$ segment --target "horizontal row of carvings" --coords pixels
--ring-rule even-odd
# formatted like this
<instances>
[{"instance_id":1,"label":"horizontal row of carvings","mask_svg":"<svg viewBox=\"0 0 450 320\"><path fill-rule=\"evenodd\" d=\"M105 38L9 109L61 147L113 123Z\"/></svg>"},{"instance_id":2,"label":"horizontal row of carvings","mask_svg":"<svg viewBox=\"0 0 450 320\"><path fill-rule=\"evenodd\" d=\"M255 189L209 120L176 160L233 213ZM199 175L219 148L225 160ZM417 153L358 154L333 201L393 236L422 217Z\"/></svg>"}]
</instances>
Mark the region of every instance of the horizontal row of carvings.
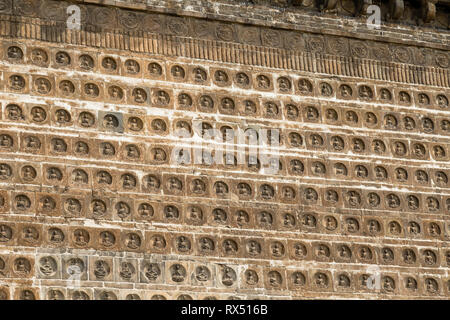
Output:
<instances>
[{"instance_id":1,"label":"horizontal row of carvings","mask_svg":"<svg viewBox=\"0 0 450 320\"><path fill-rule=\"evenodd\" d=\"M28 47L17 44L12 45L5 43L3 57L8 63L17 64L27 63L31 66L38 66L36 73L45 72L49 66L54 70L75 70L79 72L78 76L82 78L86 72L102 73L110 76L119 75L125 79L131 77L146 80L168 81L180 84L189 84L203 87L226 88L236 88L244 91L248 90L264 92L276 92L281 95L296 95L308 97L321 97L329 99L336 98L348 101L378 102L408 106L416 106L441 110L446 110L449 105L449 100L443 92L435 92L430 95L425 92L411 92L407 89L398 88L394 92L389 88L371 85L340 82L333 80L316 81L297 75L276 75L263 71L257 72L245 67L238 70L224 67L202 66L156 59L135 59L122 56L117 57L112 55L74 51L64 51L55 48L51 53L42 48ZM72 76L70 80L63 76L50 77L35 75L32 80L28 78L21 81L25 86L23 90L28 92L30 84L33 90L39 94L54 94L56 90L63 99L81 95L88 99L109 99L115 102L121 102L126 100L131 104L145 104L152 103L158 105L157 100L147 96L148 88L137 88L125 89L126 85L118 83L105 89L103 84L95 82L89 85L85 79L82 86ZM17 85L9 88L15 91L21 91L17 80ZM117 95L112 95L114 88L118 91ZM13 79L9 79L10 84L14 84ZM127 100L124 95L131 95Z\"/></svg>"},{"instance_id":2,"label":"horizontal row of carvings","mask_svg":"<svg viewBox=\"0 0 450 320\"><path fill-rule=\"evenodd\" d=\"M53 255L40 254L34 257L26 256L0 257L4 273L15 277L30 278L34 275L41 279L63 279L67 281L59 281L70 286L74 284L74 274L76 269L79 288L85 282L91 285L97 281L103 282L106 287L113 282L141 283L140 288L150 288L156 284L161 287L173 285L209 288L213 287L224 290L229 289L253 289L264 288L272 290L308 290L321 289L325 291L344 290L352 291L381 289L367 286L367 281L374 281L368 278L369 269L356 272L352 269L328 270L320 267L315 270L306 270L305 265L299 268L291 267L270 267L264 264L246 265L222 264L199 261L194 262L168 259L161 261L161 255L155 255L149 259L143 259L117 258L105 256L88 256L66 255L57 257ZM405 289L409 289L409 294L416 295L420 293L447 294L447 288L442 288L449 282L448 277L437 274L417 277L406 269L400 275L387 272L381 272L381 267L377 275L384 280L389 281L383 289L389 293L401 291L398 285L407 279L403 285L408 284ZM431 290L425 285L430 278L434 280L435 290Z\"/></svg>"},{"instance_id":3,"label":"horizontal row of carvings","mask_svg":"<svg viewBox=\"0 0 450 320\"><path fill-rule=\"evenodd\" d=\"M348 29L338 23L343 20L351 21L353 28L359 31L358 35L365 34L367 38L371 33L369 29L363 29L361 24L365 24L369 14L368 9L372 4L381 7L381 20L387 22L382 25L383 34L390 34L395 28L405 36L411 36L412 31L409 27L416 25L427 34L422 38L429 39L430 34L437 33L434 28L449 28L448 16L450 13L447 9L449 3L444 0L436 1L424 1L419 4L406 0L401 0L393 2L371 1L367 2L348 0L340 0L325 2L318 2L310 0L225 0L176 2L154 0L140 1L119 0L114 2L117 11L116 24L121 26L125 17L121 11L127 9L180 14L187 16L200 16L218 20L224 20L236 23L251 23L261 26L279 26L290 29L318 30L322 33L330 33L330 29L340 27L344 30ZM101 0L90 0L90 4L104 5ZM319 28L313 28L314 24L328 26ZM302 26L297 26L298 21L302 21ZM397 38L403 38L401 34L397 34ZM143 20L145 16L137 16ZM397 24L404 24L401 28ZM392 35L387 39L391 40ZM211 7L211 2L215 3Z\"/></svg>"},{"instance_id":4,"label":"horizontal row of carvings","mask_svg":"<svg viewBox=\"0 0 450 320\"><path fill-rule=\"evenodd\" d=\"M432 272L450 267L450 249L440 247L448 235L448 225L441 221L450 210L450 198L436 193L413 193L321 186L244 181L173 174L164 174L44 163L44 156L65 158L78 151L71 160L93 159L128 164L168 164L173 153L165 140L181 120L195 133L194 124L187 120L124 114L111 112L97 113L90 110L72 110L32 104L4 103L3 116L6 125L50 124L60 129L77 125L79 129L135 135L141 132L152 133L151 144L58 136L54 134L0 132L0 149L6 157L19 150L42 160L40 165L0 160L0 179L10 191L0 190L0 214L5 221L0 223L1 247L21 250L38 247L98 249L104 251L153 253L148 265L145 260L72 256L69 260L60 255L46 254L37 258L0 254L0 278L43 279L69 279L66 266L84 268L84 281L152 282L171 285L186 285L226 288L262 288L280 290L354 291L370 277L361 273L291 270L258 266L250 272L237 266L154 259L174 254L195 259L199 257L218 257L226 261L298 261L364 265L382 264L412 270L407 277L397 274L382 274L382 292L411 295L449 295L450 280L442 276L417 276L418 267ZM22 73L4 72L5 91L21 97L32 92L34 99L59 97L64 99L148 106L181 110L181 101L190 106L184 110L248 116L263 116L267 119L298 121L311 113L317 122L329 123L334 114L325 108L314 111L286 102L269 104L258 97L255 104L256 112L244 115L246 105L232 95L199 94L168 89L171 84L234 91L269 93L327 99L351 102L395 104L418 111L429 108L436 114L448 112L448 97L445 93L416 91L286 76L274 77L271 73L232 70L142 59L126 59L111 55L80 54L67 50L43 48L42 42L34 48L8 43L1 50L2 60L20 69L27 63L47 75L47 66L60 73L76 70L87 75L96 72L111 77L138 78L143 81L169 81L167 88L133 87L116 82L109 85L96 81ZM99 32L102 27L91 32L68 31L52 26L40 26L37 18L29 25L26 17L11 23L4 15L0 24L0 34L109 48L248 64L406 82L450 86L448 75L449 53L399 46L380 47L360 41L329 41L320 36L293 34L295 47L285 47L289 39L280 30L271 30L272 40L264 30L257 29L259 43L244 46L225 42L240 42L241 26L227 25L205 20L207 28L200 41L183 38L192 34L176 33L170 26L172 18L161 16L161 30L146 30L163 34L169 29L170 36L134 34L135 36ZM375 144L386 155L429 162L449 160L447 144L402 139L353 137L282 129L283 148L350 153L363 146L364 156ZM344 163L344 167L326 162L282 157L281 169L287 174L316 176L321 182L339 168L360 183L380 175L395 183L440 188L448 187L448 170ZM418 242L404 245L370 244L330 241L241 236L144 231L148 223L164 223L172 228L191 227L220 230L232 228L262 232L275 230L342 237L361 236L435 241L437 246L417 247ZM411 132L406 126L415 123L413 131L436 135L449 133L449 121L442 116L402 117L396 114L371 112L378 118L375 127L387 130ZM311 212L261 210L256 202L292 205L302 204L340 209L410 212L418 216L400 219ZM122 229L25 223L40 218L52 220L60 217L85 218L110 223L136 223L137 228ZM69 292L56 288L41 295L51 299L57 297L115 299L123 296L121 291L81 289ZM78 195L34 192L28 187L36 184L80 188ZM367 113L341 108L336 112L344 122L358 126L368 119ZM123 197L85 196L83 188L100 190L121 190ZM37 298L39 293L31 288L17 291L17 298ZM219 199L239 200L244 207L219 206ZM192 20L173 16L181 27L193 28ZM186 201L188 195L206 202L193 204ZM330 47L333 54L352 58L324 57ZM0 288L0 298L10 295L9 289ZM231 30L232 39L222 38ZM315 140L322 141L322 146L313 146ZM426 214L432 218L424 220L418 217ZM11 183L26 184L20 189ZM398 65L413 63L421 67ZM424 66L441 67L433 71ZM202 104L214 108L201 110ZM295 53L284 49L308 52ZM186 299L193 296L179 294ZM280 49L262 48L258 45Z\"/></svg>"},{"instance_id":5,"label":"horizontal row of carvings","mask_svg":"<svg viewBox=\"0 0 450 320\"><path fill-rule=\"evenodd\" d=\"M278 181L266 182L260 176L255 181L255 176L246 174L240 170L235 175L233 179L225 179L226 189L237 195L242 200L253 200L258 192L255 183L259 186L264 183L268 183L274 191L272 196L267 195L263 200L268 201L274 199L281 200L288 191L284 190L291 183L291 189L297 189L300 178L303 184L309 181L311 185L315 185L327 178L328 184L332 185L331 181L339 181L340 186L350 188L352 184L358 184L365 183L366 187L373 187L398 185L404 188L413 186L413 192L427 192L431 187L433 191L448 187L450 173L448 169L428 168L421 166L412 166L388 164L375 164L365 161L327 160L305 157L273 159L263 163L264 173L278 176ZM63 186L84 189L93 187L99 190L115 190L139 192L156 194L163 193L167 195L186 195L203 197L218 196L217 191L213 186L218 179L211 179L204 175L197 176L181 173L191 166L180 166L175 174L169 174L170 168L148 168L122 169L122 166L109 165L107 169L100 167L98 163L86 163L82 168L77 165L63 164L58 162L49 163L43 158L44 164L26 161L14 162L6 160L0 160L0 183L17 183L29 185ZM240 164L230 169L231 163L227 165L224 158L223 163L214 165L212 169L217 177L226 173L217 171L227 169L241 170ZM291 192L291 201L298 198L295 192ZM283 178L283 183L280 183L280 175L288 175L288 179ZM240 182L246 184L236 187L231 186ZM259 173L259 168L254 167L253 173ZM132 144L122 150L132 149ZM256 162L248 165L257 166Z\"/></svg>"},{"instance_id":6,"label":"horizontal row of carvings","mask_svg":"<svg viewBox=\"0 0 450 320\"><path fill-rule=\"evenodd\" d=\"M182 226L189 228L210 227L225 230L266 233L270 234L274 231L281 232L286 236L295 236L299 233L303 235L339 235L359 237L388 237L394 239L425 239L442 240L448 237L449 227L448 220L434 212L426 214L419 211L411 214L391 215L385 210L378 214L374 211L352 213L343 211L335 207L327 212L326 208L281 204L274 206L264 206L254 203L250 204L219 203L212 201L195 202L180 198L154 197L147 199L139 196L118 198L101 195L66 194L62 195L48 192L14 191L0 190L0 213L4 221L19 216L27 221L34 215L40 219L46 217L58 220L62 218L68 220L91 219L97 222L112 222L125 228L131 224L142 229L148 224L167 224L173 227ZM419 199L415 196L409 195L406 199ZM349 193L359 194L352 189Z\"/></svg>"},{"instance_id":7,"label":"horizontal row of carvings","mask_svg":"<svg viewBox=\"0 0 450 320\"><path fill-rule=\"evenodd\" d=\"M421 271L433 272L450 266L450 247L418 246L413 243L401 244L377 244L336 239L332 241L323 240L289 239L256 236L216 235L203 232L194 234L169 231L147 231L97 228L80 226L64 226L54 225L50 226L28 223L2 223L0 225L0 239L3 249L35 247L85 249L105 251L130 252L151 254L151 259L161 261L158 255L169 257L176 254L179 261L189 257L194 260L198 257L210 257L238 264L247 263L257 264L278 261L280 266L285 263L290 265L301 261L305 263L316 262L320 264L340 263L359 267L363 264L367 267L371 265L386 266L400 266L404 269L413 268L414 272L419 268L426 268ZM22 261L20 269L16 267L18 258L2 254L0 258L1 277L17 277L21 271L24 278L33 277L32 261Z\"/></svg>"},{"instance_id":8,"label":"horizontal row of carvings","mask_svg":"<svg viewBox=\"0 0 450 320\"><path fill-rule=\"evenodd\" d=\"M416 188L413 192L408 192L370 187L362 188L357 180L358 186L345 185L333 186L324 185L322 180L314 180L309 183L305 181L293 183L277 183L260 180L250 180L246 177L233 179L216 177L212 178L192 175L168 173L163 174L155 172L134 172L130 170L112 170L104 168L80 168L72 166L45 164L40 167L26 162L18 167L12 162L0 162L0 177L2 183L23 183L31 185L80 188L110 191L118 190L135 194L142 193L142 195L191 196L202 198L229 199L244 201L280 202L293 204L318 205L327 207L378 210L388 210L406 212L419 212L423 211L436 214L450 211L450 198L446 194L419 192ZM448 175L444 171L436 170L433 177L434 182L444 188L448 181ZM16 209L25 211L31 209L31 200L27 196L20 207L16 203L18 199L14 199L15 203L12 207ZM397 179L401 178L406 182L408 178L408 171L402 167L393 169L394 175ZM430 179L426 171L420 169L409 179ZM387 180L388 170L381 165L373 168L376 175L386 175L386 183L391 182ZM321 161L312 162L312 170L322 170L326 167ZM355 166L355 173L366 172L367 168L363 165ZM333 166L338 169L345 170L342 166ZM421 185L417 182L411 183L415 185ZM297 167L304 164L300 162ZM325 173L322 178L327 178ZM5 205L9 202L4 200Z\"/></svg>"},{"instance_id":9,"label":"horizontal row of carvings","mask_svg":"<svg viewBox=\"0 0 450 320\"><path fill-rule=\"evenodd\" d=\"M317 289L309 289L295 290L295 288L290 288L291 292L287 295L286 292L277 292L278 296L272 294L256 292L240 292L237 294L233 292L215 292L205 293L196 287L192 287L181 290L171 291L172 288L168 288L167 291L161 290L155 286L153 290L142 289L134 290L124 290L104 288L90 288L68 289L64 287L53 286L49 285L38 288L30 287L17 287L14 291L8 286L0 287L0 297L3 300L15 299L13 300L255 300L278 299L287 299L291 298L298 299L313 299L318 291L324 291L330 293L331 289L329 291ZM389 297L393 293L397 299L406 299L412 296L421 297L428 300L432 297L445 297L446 294L436 293L431 284L429 291L425 285L419 284L419 288L412 290L400 290L401 293L396 292L386 292L386 290L379 290L375 291L369 290L346 290L339 287L333 293L334 298L340 294L347 298L357 296L360 300L362 297L371 298L376 294L383 298ZM403 280L405 282L404 286L415 287L414 278L406 276ZM425 279L423 282L428 284L434 281ZM450 291L447 288L445 292Z\"/></svg>"},{"instance_id":10,"label":"horizontal row of carvings","mask_svg":"<svg viewBox=\"0 0 450 320\"><path fill-rule=\"evenodd\" d=\"M29 22L13 22L4 17L0 20L0 36L7 37L33 39L45 41L95 47L99 47L170 56L192 58L220 62L304 71L318 73L418 84L424 84L445 87L450 87L450 78L446 69L450 66L449 58L446 52L435 53L426 49L397 47L392 49L383 45L373 48L361 41L355 42L353 52L344 53L346 45L339 38L326 40L320 36L311 38L309 42L312 49L308 52L256 46L257 45L245 45L224 41L190 39L173 35L153 34L131 36L115 33L106 33L101 34L93 32L70 30L53 26L36 25ZM341 47L333 54L325 54L326 48L330 45ZM413 53L421 61L415 66L411 65ZM390 50L397 52L395 56L398 62L392 62ZM382 57L381 61L373 60Z\"/></svg>"},{"instance_id":11,"label":"horizontal row of carvings","mask_svg":"<svg viewBox=\"0 0 450 320\"><path fill-rule=\"evenodd\" d=\"M444 194L421 192L416 188L411 194L368 187L361 189L359 185L365 179L358 175L367 174L390 185L395 182L417 186L432 185L434 191L436 187L445 188L448 183L448 172L440 170L426 171L421 168L410 174L404 167L368 166L361 164L352 167L358 187L341 185L337 187L323 185L323 180L313 180L309 183L277 183L260 180L250 180L246 177L232 179L181 174L149 172L126 170L112 170L108 168L67 166L58 164L49 164L39 165L25 162L20 165L1 161L0 166L0 178L2 183L16 183L32 185L87 189L92 187L98 190L130 192L157 195L191 196L203 198L234 199L245 201L281 202L295 204L302 203L306 205L320 205L332 207L363 208L374 210L388 209L398 211L420 212L422 210L433 213L447 212L450 207L450 199ZM311 176L331 178L333 173L327 174L325 164L318 160L308 161L311 171L316 170ZM339 161L330 166L338 173L343 174L347 167ZM305 161L297 160L296 167L304 166Z\"/></svg>"},{"instance_id":12,"label":"horizontal row of carvings","mask_svg":"<svg viewBox=\"0 0 450 320\"><path fill-rule=\"evenodd\" d=\"M187 111L194 110L205 113L240 114L246 116L254 116L263 115L267 118L281 118L283 112L261 112L262 106L267 104L270 98L262 99L258 95L273 92L275 88L281 99L285 100L288 105L288 99L301 97L309 100L313 97L320 97L324 99L337 99L344 103L356 102L394 104L407 108L414 106L423 109L447 110L449 105L448 97L442 92L428 92L400 88L390 89L385 86L362 84L356 85L349 82L340 83L333 80L314 80L308 77L287 75L275 76L267 72L237 71L230 69L209 67L213 78L214 88L208 77L206 67L176 63L169 64L154 60L148 64L148 70L139 73L149 74L149 79L141 79L142 87L130 86L115 79L107 84L101 79L88 79L82 73L69 79L63 74L54 76L40 75L38 73L47 73L45 69L39 70L33 75L20 74L8 72L10 68L4 69L5 91L16 93L32 93L39 96L56 96L60 98L93 101L105 101L111 103L128 104L138 106L150 106L160 108L175 108ZM118 73L118 63L112 56L104 55L102 62L114 70L108 73L122 76L124 72ZM203 91L194 93L191 86L187 89L179 88L176 93L171 87L194 83ZM136 60L129 59L122 63L136 70L141 68ZM58 51L55 56L62 55L62 63L70 63L72 58L64 51ZM154 88L155 81L168 87L165 81L171 82L170 88ZM292 112L284 117L288 120L298 120L299 116ZM211 89L220 89L220 94L204 91L205 86ZM250 89L248 97L241 96L245 89ZM240 91L227 93L222 89L232 89ZM92 58L86 54L81 54L78 58L87 57ZM167 75L163 72L167 64ZM16 48L21 51L16 45L7 49ZM63 66L72 69L71 65ZM235 100L236 93L240 98ZM279 103L271 102L279 107ZM244 108L237 104L245 104ZM147 82L152 83L150 88ZM291 100L291 104L297 104Z\"/></svg>"},{"instance_id":13,"label":"horizontal row of carvings","mask_svg":"<svg viewBox=\"0 0 450 320\"><path fill-rule=\"evenodd\" d=\"M170 261L159 263L140 261L134 281L119 279L123 276L128 277L133 264L125 260L113 262L118 265L118 282L109 279L112 268L108 265L109 259L105 259L89 257L89 265L84 265L86 257L72 256L63 261L66 267L79 270L81 265L85 268L84 275L89 268L89 276L97 279L93 281L47 280L37 288L23 286L12 286L1 278L0 300L33 300L37 299L58 300L165 300L169 299L184 300L219 300L268 299L276 297L298 297L307 298L309 293L324 292L338 294L363 296L367 294L385 296L394 294L398 296L448 296L450 292L450 280L444 276L431 274L419 276L412 272L393 273L389 272L378 272L375 280L370 270L366 271L309 270L300 267L285 269L249 265L245 266L205 263L190 263ZM55 260L50 256L42 256L39 261L39 270L44 269L48 274L50 261ZM165 282L152 280L159 273ZM106 274L106 279L98 280L97 275L101 277ZM174 284L179 289L173 291ZM116 288L120 281L121 289Z\"/></svg>"},{"instance_id":14,"label":"horizontal row of carvings","mask_svg":"<svg viewBox=\"0 0 450 320\"><path fill-rule=\"evenodd\" d=\"M449 160L448 144L413 141L404 138L368 137L349 135L322 134L313 132L289 131L280 136L277 130L258 130L249 128L246 143L228 146L208 139L211 126L207 121L199 122L201 127L209 126L201 130L205 139L200 142L180 136L170 139L164 136L159 136L141 141L128 141L78 138L67 136L29 132L21 132L6 130L0 130L0 153L4 154L20 152L25 156L28 154L54 156L71 155L81 161L85 160L114 161L118 164L132 162L136 165L173 165L188 167L195 165L205 168L237 169L250 172L260 172L264 166L266 173L284 173L288 171L289 175L298 176L306 175L321 176L333 173L338 177L346 179L352 176L383 181L389 179L388 171L375 174L363 172L353 175L349 173L351 165L347 162L357 157L363 166L365 157L374 156L378 159L386 159L387 167L392 161L392 157L403 160L411 166L421 163L424 169L433 162L435 168L440 167ZM314 170L308 168L302 160L310 157L312 152L316 155L328 154L325 159L351 153L351 157L336 168L332 165L327 169L326 160ZM180 132L184 132L190 125L188 121L181 119L175 123L182 127ZM412 173L400 176L399 182L411 181ZM425 185L431 180L423 174L417 181ZM267 143L255 144L250 138L257 137ZM442 178L437 185L446 184L445 177L441 174ZM218 129L215 135L224 135ZM287 141L280 145L280 138ZM225 125L220 128L233 129Z\"/></svg>"},{"instance_id":15,"label":"horizontal row of carvings","mask_svg":"<svg viewBox=\"0 0 450 320\"><path fill-rule=\"evenodd\" d=\"M248 297L249 300L259 299L263 298L267 299L266 295L261 295L257 293L234 295L231 293L213 293L209 295L201 292L196 292L195 288L190 288L184 292L178 289L175 294L170 288L166 291L156 287L152 290L141 288L137 290L124 290L100 288L96 289L85 286L78 288L66 288L71 286L69 282L62 287L60 285L54 286L47 286L33 287L21 286L13 288L9 283L0 286L0 300L195 300L244 300Z\"/></svg>"},{"instance_id":16,"label":"horizontal row of carvings","mask_svg":"<svg viewBox=\"0 0 450 320\"><path fill-rule=\"evenodd\" d=\"M266 33L272 29L246 25L241 25L237 22L251 22L257 25L268 25L279 24L282 20L283 26L293 30L293 23L304 20L308 26L312 23L307 18L322 18L325 23L331 19L351 19L355 23L355 17L362 18L367 17L367 8L372 3L377 5L381 8L382 20L388 22L423 25L441 28L448 28L446 19L449 11L445 9L446 1L428 1L423 2L418 5L407 1L401 1L385 3L379 2L370 2L366 3L344 0L322 3L306 0L275 0L193 1L185 3L162 1L115 1L111 6L107 6L101 1L95 0L88 3L78 0L81 16L81 22L84 28L95 28L100 30L145 31L155 31L187 36L201 36L209 38L216 33L216 37L226 36L211 29L218 25L227 26L237 33L233 39L255 43L268 42L270 38ZM72 4L68 2L46 0L10 1L3 0L0 13L44 19L49 21L63 23L67 18L66 10ZM189 16L202 16L210 19L189 18ZM234 24L219 22L224 19L233 21ZM157 14L151 11L160 11L171 14ZM329 14L317 17L317 12ZM384 26L384 31L390 32L391 28ZM275 21L269 24L270 17ZM311 20L315 22L321 20Z\"/></svg>"}]
</instances>

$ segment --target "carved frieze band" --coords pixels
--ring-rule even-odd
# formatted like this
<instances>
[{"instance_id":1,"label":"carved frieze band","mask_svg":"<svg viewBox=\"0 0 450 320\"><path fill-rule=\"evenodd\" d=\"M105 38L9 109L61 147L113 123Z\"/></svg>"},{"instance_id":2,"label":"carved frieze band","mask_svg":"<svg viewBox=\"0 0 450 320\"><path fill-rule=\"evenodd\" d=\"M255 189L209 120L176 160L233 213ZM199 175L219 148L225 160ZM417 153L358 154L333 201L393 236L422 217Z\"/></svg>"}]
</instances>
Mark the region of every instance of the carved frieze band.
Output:
<instances>
[{"instance_id":1,"label":"carved frieze band","mask_svg":"<svg viewBox=\"0 0 450 320\"><path fill-rule=\"evenodd\" d=\"M409 46L389 45L381 42L352 40L344 37L333 37L249 26L225 24L213 21L160 15L140 14L102 7L93 7L99 18L94 22L86 24L81 31L66 29L65 22L58 18L48 19L6 15L0 15L0 36L6 38L27 39L87 46L169 56L175 56L229 63L233 63L333 75L356 77L378 80L446 87L450 87L449 74L450 60L448 52Z\"/></svg>"}]
</instances>

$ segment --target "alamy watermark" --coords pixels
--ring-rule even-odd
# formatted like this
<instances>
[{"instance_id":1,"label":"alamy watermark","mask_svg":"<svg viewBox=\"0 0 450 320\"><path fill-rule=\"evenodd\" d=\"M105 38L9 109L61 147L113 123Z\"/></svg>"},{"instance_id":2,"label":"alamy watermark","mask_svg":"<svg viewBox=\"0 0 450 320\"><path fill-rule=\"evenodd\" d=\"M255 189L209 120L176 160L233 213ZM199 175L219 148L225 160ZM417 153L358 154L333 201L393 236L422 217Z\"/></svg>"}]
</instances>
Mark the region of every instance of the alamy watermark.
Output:
<instances>
[{"instance_id":1,"label":"alamy watermark","mask_svg":"<svg viewBox=\"0 0 450 320\"><path fill-rule=\"evenodd\" d=\"M175 131L175 134L182 142L185 138L187 142L173 149L170 159L172 164L179 165L199 164L235 166L244 164L251 167L262 168L265 173L277 173L281 170L279 149L281 139L279 129L273 129L249 128L245 130L239 129L236 130L229 128L221 130L210 127L199 121L194 121L194 127L197 128L197 134L202 138L200 142L188 139L191 138L191 132L185 128L180 128Z\"/></svg>"},{"instance_id":2,"label":"alamy watermark","mask_svg":"<svg viewBox=\"0 0 450 320\"><path fill-rule=\"evenodd\" d=\"M381 8L377 5L368 5L366 13L369 15L367 19L367 27L370 29L380 29L381 27Z\"/></svg>"}]
</instances>

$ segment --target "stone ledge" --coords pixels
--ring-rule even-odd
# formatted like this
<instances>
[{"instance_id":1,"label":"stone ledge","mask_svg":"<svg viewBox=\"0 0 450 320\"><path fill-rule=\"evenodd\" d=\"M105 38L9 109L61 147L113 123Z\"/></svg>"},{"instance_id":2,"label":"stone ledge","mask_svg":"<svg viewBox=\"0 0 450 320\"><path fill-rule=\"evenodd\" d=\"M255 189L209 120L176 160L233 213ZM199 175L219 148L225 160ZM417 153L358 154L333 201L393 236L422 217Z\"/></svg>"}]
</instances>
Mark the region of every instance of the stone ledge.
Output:
<instances>
[{"instance_id":1,"label":"stone ledge","mask_svg":"<svg viewBox=\"0 0 450 320\"><path fill-rule=\"evenodd\" d=\"M263 6L258 6L238 4L228 4L221 2L217 2L189 0L150 0L140 3L133 3L123 0L113 1L93 0L78 0L78 2L103 5L110 5L123 8L179 15L189 17L204 18L270 27L331 35L342 35L362 39L384 41L393 43L414 44L420 43L424 46L446 49L450 48L450 32L441 29L438 33L432 26L410 26L405 24L391 23L383 23L380 30L370 30L362 19L349 16L340 16L297 9L287 9ZM409 34L413 38L409 40L405 39ZM393 36L387 37L385 33L389 33Z\"/></svg>"}]
</instances>

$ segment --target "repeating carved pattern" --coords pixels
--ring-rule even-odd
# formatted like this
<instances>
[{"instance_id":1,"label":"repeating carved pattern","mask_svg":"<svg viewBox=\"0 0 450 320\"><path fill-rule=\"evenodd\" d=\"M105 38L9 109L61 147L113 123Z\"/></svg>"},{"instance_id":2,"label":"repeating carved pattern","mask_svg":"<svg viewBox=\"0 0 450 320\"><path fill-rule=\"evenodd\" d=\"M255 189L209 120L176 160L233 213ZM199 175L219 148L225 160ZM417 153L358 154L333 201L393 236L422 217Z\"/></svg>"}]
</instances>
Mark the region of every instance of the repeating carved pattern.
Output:
<instances>
[{"instance_id":1,"label":"repeating carved pattern","mask_svg":"<svg viewBox=\"0 0 450 320\"><path fill-rule=\"evenodd\" d=\"M197 53L202 60L185 59L190 56L179 51L182 45L160 46L166 51L178 48L164 56L130 43L121 48L105 43L96 45L110 50L97 50L88 43L64 49L62 32L58 44L37 42L2 39L0 48L0 299L129 299L241 299L317 297L411 297L446 298L450 295L449 196L449 137L450 127L447 52L433 52L419 63L418 48L336 38L332 40L320 36L280 30L88 5L82 7L83 18L89 21L86 32L104 35L117 28L131 32L167 35L166 40L201 38L209 41L208 53ZM236 61L226 55L209 59L217 41L233 43L236 56L251 51L248 46L260 46L261 50L299 50L314 55L325 53L356 59L378 59L400 66L431 66L440 76L420 82L412 75L395 72L396 84L380 74L383 65L378 64L371 77L362 71L344 71L327 67L331 74L280 62ZM3 2L1 20L12 12L24 17L8 21L10 27L20 20L25 26L29 17L64 22L63 4L44 0L39 10L32 1ZM375 266L379 271L380 287L374 290L368 287ZM259 154L252 153L248 141L257 136ZM337 7L350 9L343 0ZM240 54L238 43L248 47ZM39 289L30 283L41 282ZM41 9L50 4L54 10Z\"/></svg>"},{"instance_id":2,"label":"repeating carved pattern","mask_svg":"<svg viewBox=\"0 0 450 320\"><path fill-rule=\"evenodd\" d=\"M20 22L13 16L5 16L4 24L6 28L0 29L0 35L8 37L31 38L43 41L58 42L148 53L170 56L184 56L190 58L214 60L227 63L231 62L275 68L362 77L372 79L450 87L448 70L450 66L447 45L439 49L424 48L370 41L355 40L343 37L330 37L307 33L241 26L238 27L227 23L182 17L177 18L166 15L145 13L130 13L117 8L108 8L92 5L81 5L84 30L68 32L65 28L65 10L54 11L59 17L52 17L50 22L46 9L37 10L32 14L21 14ZM42 9L49 5L63 9L67 4L62 4L51 1L43 1ZM251 52L260 52L256 56L248 51L245 45L253 45ZM217 41L217 45L210 47L207 41ZM41 21L38 27L42 32L36 32L36 21ZM405 64L421 65L423 70ZM434 39L433 43L448 41L443 39ZM126 17L127 23L121 23L122 17ZM355 63L354 58L361 59L361 63ZM368 65L361 69L360 64ZM101 42L95 35L102 37ZM112 29L117 33L109 33Z\"/></svg>"}]
</instances>

